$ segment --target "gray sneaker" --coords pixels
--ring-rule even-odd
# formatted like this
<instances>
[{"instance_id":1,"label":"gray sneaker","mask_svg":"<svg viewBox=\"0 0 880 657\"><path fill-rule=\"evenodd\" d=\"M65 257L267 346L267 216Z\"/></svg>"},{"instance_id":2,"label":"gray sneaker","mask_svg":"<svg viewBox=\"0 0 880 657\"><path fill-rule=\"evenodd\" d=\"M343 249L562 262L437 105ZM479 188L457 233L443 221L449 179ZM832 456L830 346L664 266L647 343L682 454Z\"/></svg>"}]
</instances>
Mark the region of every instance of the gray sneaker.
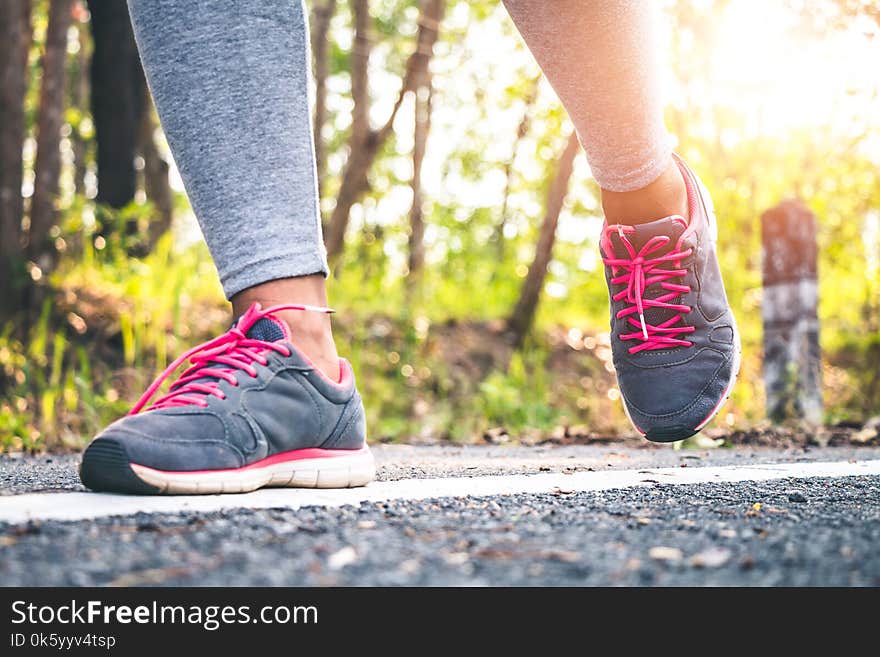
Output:
<instances>
[{"instance_id":1,"label":"gray sneaker","mask_svg":"<svg viewBox=\"0 0 880 657\"><path fill-rule=\"evenodd\" d=\"M677 215L638 225L604 225L601 248L611 303L611 338L613 358L624 407L637 431L652 441L665 442L677 441L696 434L714 418L732 391L740 367L740 343L734 316L728 304L716 256L717 225L711 200L702 183L680 158L676 158L688 190L690 220Z\"/></svg>"},{"instance_id":2,"label":"gray sneaker","mask_svg":"<svg viewBox=\"0 0 880 657\"><path fill-rule=\"evenodd\" d=\"M328 488L363 486L375 477L374 460L366 443L364 408L348 361L340 361L341 380L337 384L323 375L295 347L287 324L272 313L284 309L321 310L306 306L278 306L264 311L256 303L224 334L183 354L150 386L129 414L104 429L85 450L79 474L84 485L93 490L145 494L192 494L246 492L265 486ZM146 406L164 380L187 360L192 364L171 386L169 393Z\"/></svg>"}]
</instances>

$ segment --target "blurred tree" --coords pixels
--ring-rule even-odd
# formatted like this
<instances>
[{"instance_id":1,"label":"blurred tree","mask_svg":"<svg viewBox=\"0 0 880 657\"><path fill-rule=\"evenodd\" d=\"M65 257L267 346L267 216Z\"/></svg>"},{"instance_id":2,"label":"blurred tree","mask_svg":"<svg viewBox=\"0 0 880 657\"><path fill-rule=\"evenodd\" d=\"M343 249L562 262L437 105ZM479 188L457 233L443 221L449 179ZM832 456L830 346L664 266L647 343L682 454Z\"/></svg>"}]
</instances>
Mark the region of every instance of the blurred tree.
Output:
<instances>
[{"instance_id":1,"label":"blurred tree","mask_svg":"<svg viewBox=\"0 0 880 657\"><path fill-rule=\"evenodd\" d=\"M98 190L97 201L116 209L124 207L134 199L136 189L135 152L141 131L146 91L140 62L133 36L126 4L117 0L88 0L94 46L91 67L91 107L97 144Z\"/></svg>"},{"instance_id":2,"label":"blurred tree","mask_svg":"<svg viewBox=\"0 0 880 657\"><path fill-rule=\"evenodd\" d=\"M425 255L424 240L425 225L423 213L424 200L421 187L421 174L430 128L432 97L433 93L430 75L426 70L424 82L416 89L414 107L414 144L412 157L413 165L413 173L411 182L412 200L409 216L410 227L408 239L409 248L407 287L411 290L417 289L424 264Z\"/></svg>"},{"instance_id":3,"label":"blurred tree","mask_svg":"<svg viewBox=\"0 0 880 657\"><path fill-rule=\"evenodd\" d=\"M352 0L355 28L355 36L351 56L351 85L353 102L351 135L349 141L349 154L343 171L335 206L325 233L325 242L329 258L334 261L341 254L351 209L368 186L367 175L381 148L392 133L395 119L406 95L414 90L417 83L423 79L423 74L428 68L438 36L440 22L446 0L421 0L416 47L408 59L399 93L388 118L380 128L372 130L369 120L369 59L371 48L369 0Z\"/></svg>"},{"instance_id":4,"label":"blurred tree","mask_svg":"<svg viewBox=\"0 0 880 657\"><path fill-rule=\"evenodd\" d=\"M89 112L90 82L91 41L89 31L88 14L82 0L77 0L74 5L74 14L78 46L75 62L70 75L70 101L73 112L72 129L71 133L75 167L74 176L74 193L85 196L85 182L91 139L84 129L86 116Z\"/></svg>"},{"instance_id":5,"label":"blurred tree","mask_svg":"<svg viewBox=\"0 0 880 657\"><path fill-rule=\"evenodd\" d=\"M511 147L510 157L503 166L505 181L505 185L499 220L493 232L492 240L496 245L496 249L499 262L503 261L505 248L504 230L509 218L509 203L514 184L515 171L514 166L519 147L527 135L530 127L532 110L537 99L541 77L539 74L531 81L524 98L524 107L522 117L518 125L516 136Z\"/></svg>"},{"instance_id":6,"label":"blurred tree","mask_svg":"<svg viewBox=\"0 0 880 657\"><path fill-rule=\"evenodd\" d=\"M330 23L336 10L337 0L315 0L312 12L312 48L315 89L315 105L313 123L316 167L319 184L322 185L326 167L325 143L322 132L327 120L327 79L329 72L328 62L329 34Z\"/></svg>"},{"instance_id":7,"label":"blurred tree","mask_svg":"<svg viewBox=\"0 0 880 657\"><path fill-rule=\"evenodd\" d=\"M58 253L54 243L53 227L58 225L56 207L61 169L60 138L64 119L67 36L68 29L71 23L71 0L50 0L49 6L42 79L36 128L37 138L37 153L35 166L34 191L31 204L27 256L37 267L35 280L54 267Z\"/></svg>"},{"instance_id":8,"label":"blurred tree","mask_svg":"<svg viewBox=\"0 0 880 657\"><path fill-rule=\"evenodd\" d=\"M129 219L125 226L126 237L138 236L125 244L132 255L143 255L152 249L163 234L170 228L173 216L173 194L168 181L169 164L161 154L155 142L155 135L158 125L140 61L126 5L115 0L88 0L94 46L91 68L91 106L97 145L98 192L96 200L114 209L124 208L134 200L138 185L138 173L135 166L136 154L143 159L143 187L146 197L154 206L157 215L145 225L139 225L137 219ZM104 225L101 231L106 235L113 231L114 226Z\"/></svg>"},{"instance_id":9,"label":"blurred tree","mask_svg":"<svg viewBox=\"0 0 880 657\"><path fill-rule=\"evenodd\" d=\"M526 336L533 322L555 243L557 225L573 171L573 163L579 149L577 135L573 132L568 138L565 149L558 160L557 170L547 193L545 212L533 260L522 286L519 298L507 321L507 328L512 335L514 347L522 347Z\"/></svg>"},{"instance_id":10,"label":"blurred tree","mask_svg":"<svg viewBox=\"0 0 880 657\"><path fill-rule=\"evenodd\" d=\"M438 39L440 24L445 6L445 2L428 2L425 7L420 25L427 24L425 31L420 33L417 50L425 54L421 64L413 69L411 86L414 93L413 109L414 113L414 143L412 155L413 172L411 182L412 199L409 217L409 250L407 287L410 292L418 289L425 258L424 234L425 226L423 211L424 200L421 187L422 167L426 152L428 136L430 131L433 93L433 85L430 62L434 46Z\"/></svg>"},{"instance_id":11,"label":"blurred tree","mask_svg":"<svg viewBox=\"0 0 880 657\"><path fill-rule=\"evenodd\" d=\"M17 294L11 293L17 289L23 276L23 264L21 253L23 211L22 183L23 173L22 146L26 132L24 101L27 88L27 62L31 39L31 0L6 0L3 10L0 14L0 287L6 292L0 295L0 323L16 309L18 302Z\"/></svg>"},{"instance_id":12,"label":"blurred tree","mask_svg":"<svg viewBox=\"0 0 880 657\"><path fill-rule=\"evenodd\" d=\"M141 248L142 252L151 251L156 245L158 241L171 227L173 216L173 193L169 181L169 163L160 153L156 145L155 136L158 126L152 101L149 94L144 94L143 101L145 106L143 109L137 148L143 160L143 185L146 196L153 204L157 215L155 219L150 221L145 245Z\"/></svg>"}]
</instances>

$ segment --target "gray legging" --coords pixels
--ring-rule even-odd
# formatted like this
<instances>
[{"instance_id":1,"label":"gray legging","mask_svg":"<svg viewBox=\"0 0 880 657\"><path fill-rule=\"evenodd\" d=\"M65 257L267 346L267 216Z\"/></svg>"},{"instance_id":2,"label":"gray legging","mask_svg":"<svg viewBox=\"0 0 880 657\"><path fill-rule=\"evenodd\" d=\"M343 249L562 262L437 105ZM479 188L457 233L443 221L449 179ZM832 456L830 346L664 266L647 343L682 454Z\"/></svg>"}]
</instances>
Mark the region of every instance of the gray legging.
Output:
<instances>
[{"instance_id":1,"label":"gray legging","mask_svg":"<svg viewBox=\"0 0 880 657\"><path fill-rule=\"evenodd\" d=\"M228 298L263 281L328 272L321 234L309 102L309 37L302 0L260 0L256 2L211 2L203 0L128 0L138 46L160 119ZM654 3L644 0L504 0L508 10L574 122L598 184L609 191L636 191L658 178L670 161L670 141L663 123L655 54Z\"/></svg>"}]
</instances>

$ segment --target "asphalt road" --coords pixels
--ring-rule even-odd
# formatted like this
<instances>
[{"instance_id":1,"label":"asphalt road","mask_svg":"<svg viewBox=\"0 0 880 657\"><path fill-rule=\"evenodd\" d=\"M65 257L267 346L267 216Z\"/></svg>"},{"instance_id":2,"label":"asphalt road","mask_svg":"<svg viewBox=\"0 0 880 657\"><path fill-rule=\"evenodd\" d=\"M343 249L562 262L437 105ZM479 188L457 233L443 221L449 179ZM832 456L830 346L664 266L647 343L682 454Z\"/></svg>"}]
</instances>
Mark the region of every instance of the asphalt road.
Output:
<instances>
[{"instance_id":1,"label":"asphalt road","mask_svg":"<svg viewBox=\"0 0 880 657\"><path fill-rule=\"evenodd\" d=\"M778 462L793 463L800 462L880 458L880 447L855 447L767 449L759 447L701 450L679 450L645 441L640 448L584 445L570 446L445 446L372 445L378 468L377 480L446 477L465 477L506 474L535 474L543 472L573 472L660 467L715 465L739 465ZM0 495L39 492L83 491L77 472L79 457L78 453L32 457L0 455Z\"/></svg>"},{"instance_id":2,"label":"asphalt road","mask_svg":"<svg viewBox=\"0 0 880 657\"><path fill-rule=\"evenodd\" d=\"M880 586L880 476L856 476L727 484L666 485L592 492L365 503L358 507L246 510L195 514L143 515L74 522L47 521L0 527L0 583L7 585L602 585L796 585ZM809 460L871 459L880 457L878 449L797 450L790 452L727 450L679 453L670 449L553 448L537 453L534 448L393 448L379 448L382 478L560 471L582 468L688 466ZM53 461L13 459L0 460L0 486L8 492L76 486L72 459L55 457Z\"/></svg>"}]
</instances>

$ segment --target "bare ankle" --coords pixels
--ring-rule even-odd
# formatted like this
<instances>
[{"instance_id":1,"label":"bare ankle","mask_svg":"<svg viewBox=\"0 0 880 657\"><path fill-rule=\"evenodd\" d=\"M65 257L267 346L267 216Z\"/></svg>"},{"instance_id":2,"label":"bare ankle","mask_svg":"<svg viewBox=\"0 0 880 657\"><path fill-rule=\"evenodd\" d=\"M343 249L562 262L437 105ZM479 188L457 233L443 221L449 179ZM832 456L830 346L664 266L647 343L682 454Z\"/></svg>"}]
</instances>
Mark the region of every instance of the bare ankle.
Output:
<instances>
[{"instance_id":1,"label":"bare ankle","mask_svg":"<svg viewBox=\"0 0 880 657\"><path fill-rule=\"evenodd\" d=\"M644 188L628 192L613 192L602 189L602 204L608 224L626 224L630 225L645 223L673 215L680 215L688 219L688 199L686 185L676 162L672 159L669 165L659 178Z\"/></svg>"},{"instance_id":2,"label":"bare ankle","mask_svg":"<svg viewBox=\"0 0 880 657\"><path fill-rule=\"evenodd\" d=\"M332 334L330 315L307 311L285 310L277 313L290 329L293 344L328 378L338 382L340 371L339 360ZM324 276L320 275L307 276L269 281L247 289L235 295L232 299L233 313L237 316L242 315L253 303L259 303L265 309L278 305L289 304L303 304L319 306L327 306L327 299Z\"/></svg>"}]
</instances>

